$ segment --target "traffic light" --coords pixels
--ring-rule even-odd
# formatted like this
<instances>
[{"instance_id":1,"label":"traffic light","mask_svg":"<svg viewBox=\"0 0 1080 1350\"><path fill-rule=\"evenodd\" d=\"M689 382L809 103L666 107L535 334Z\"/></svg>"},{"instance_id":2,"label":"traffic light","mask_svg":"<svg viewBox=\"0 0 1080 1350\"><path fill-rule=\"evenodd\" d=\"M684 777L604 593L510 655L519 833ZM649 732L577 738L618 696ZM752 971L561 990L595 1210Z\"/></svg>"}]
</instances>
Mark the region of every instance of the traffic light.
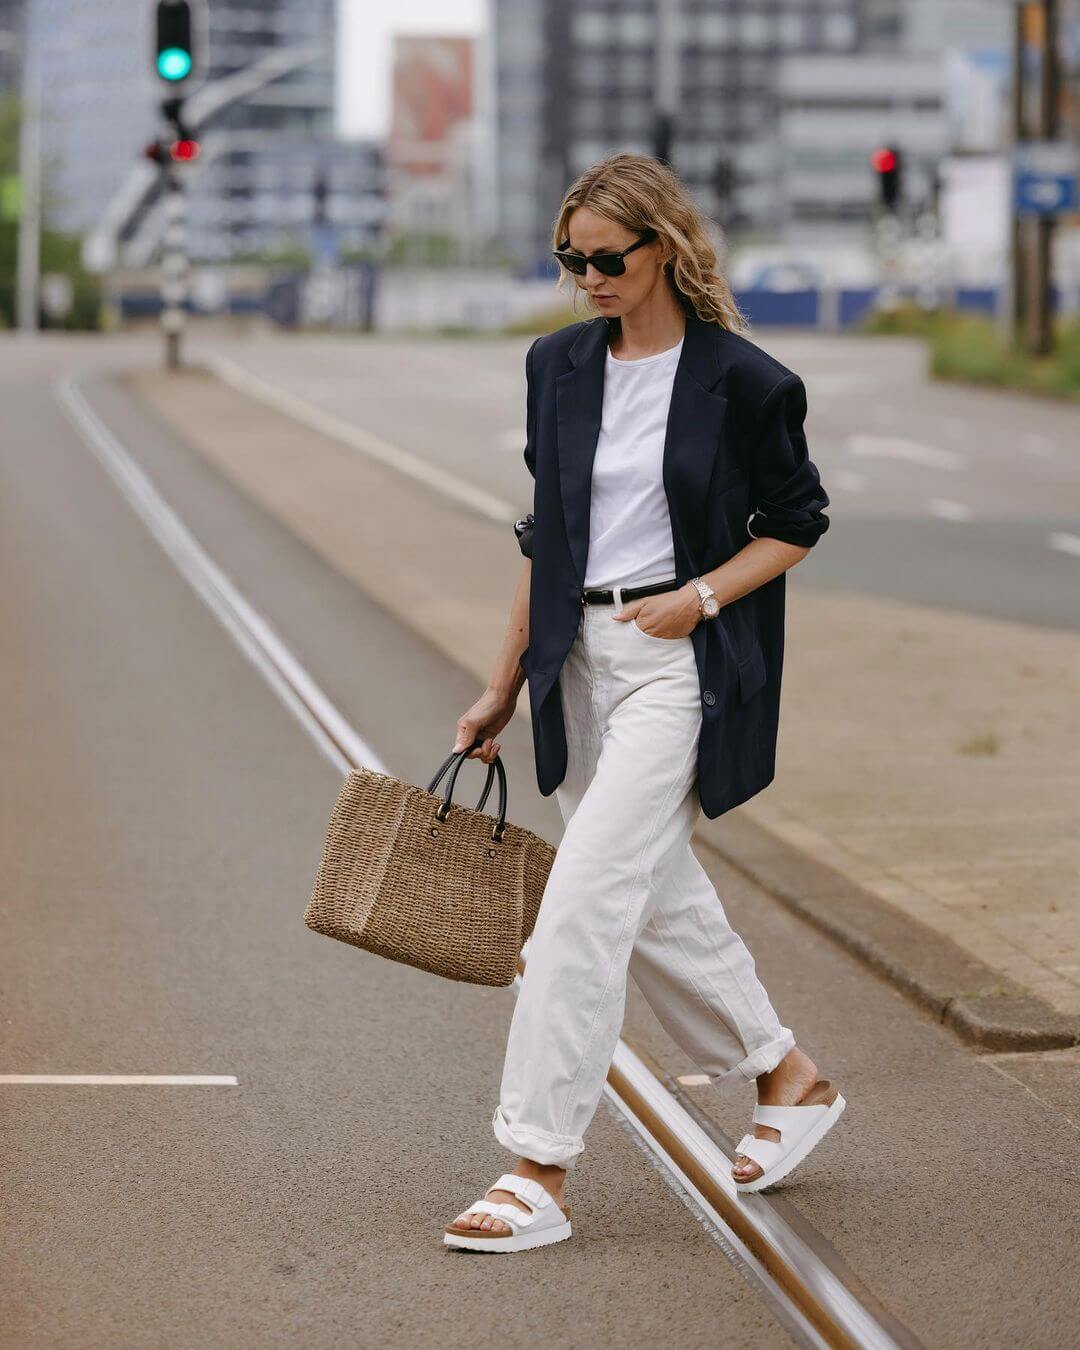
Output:
<instances>
[{"instance_id":1,"label":"traffic light","mask_svg":"<svg viewBox=\"0 0 1080 1350\"><path fill-rule=\"evenodd\" d=\"M180 162L192 162L198 157L200 150L199 142L191 136L183 136L173 141L168 149L172 160Z\"/></svg>"},{"instance_id":2,"label":"traffic light","mask_svg":"<svg viewBox=\"0 0 1080 1350\"><path fill-rule=\"evenodd\" d=\"M721 225L725 225L731 220L734 209L734 195L737 184L737 174L733 162L724 153L717 157L714 165L711 180L711 184L716 200L716 218Z\"/></svg>"},{"instance_id":3,"label":"traffic light","mask_svg":"<svg viewBox=\"0 0 1080 1350\"><path fill-rule=\"evenodd\" d=\"M320 169L317 174L312 187L313 203L313 219L316 224L324 224L327 220L327 205L329 194L329 185L325 171Z\"/></svg>"},{"instance_id":4,"label":"traffic light","mask_svg":"<svg viewBox=\"0 0 1080 1350\"><path fill-rule=\"evenodd\" d=\"M191 163L199 157L201 147L198 140L186 133L167 143L157 140L148 143L144 150L144 157L159 165L163 165L171 161L181 163Z\"/></svg>"},{"instance_id":5,"label":"traffic light","mask_svg":"<svg viewBox=\"0 0 1080 1350\"><path fill-rule=\"evenodd\" d=\"M870 162L877 178L879 191L879 200L886 209L894 212L900 199L901 189L902 156L900 151L895 145L877 148L871 155Z\"/></svg>"},{"instance_id":6,"label":"traffic light","mask_svg":"<svg viewBox=\"0 0 1080 1350\"><path fill-rule=\"evenodd\" d=\"M188 79L193 71L196 59L194 24L190 0L159 0L156 9L156 32L155 63L157 75L168 84L178 84Z\"/></svg>"},{"instance_id":7,"label":"traffic light","mask_svg":"<svg viewBox=\"0 0 1080 1350\"><path fill-rule=\"evenodd\" d=\"M653 149L654 157L662 162L670 164L674 127L674 121L671 115L664 111L657 111L654 118L653 131Z\"/></svg>"}]
</instances>

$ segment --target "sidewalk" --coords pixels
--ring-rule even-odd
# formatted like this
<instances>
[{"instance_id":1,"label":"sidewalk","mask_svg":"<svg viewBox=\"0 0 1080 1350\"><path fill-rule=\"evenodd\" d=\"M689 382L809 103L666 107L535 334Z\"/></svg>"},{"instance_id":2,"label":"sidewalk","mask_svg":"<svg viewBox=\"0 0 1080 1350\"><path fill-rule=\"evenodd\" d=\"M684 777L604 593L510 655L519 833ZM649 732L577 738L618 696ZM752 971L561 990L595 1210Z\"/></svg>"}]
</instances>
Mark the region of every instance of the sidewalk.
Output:
<instances>
[{"instance_id":1,"label":"sidewalk","mask_svg":"<svg viewBox=\"0 0 1080 1350\"><path fill-rule=\"evenodd\" d=\"M896 601L800 587L797 567L790 576L784 687L776 779L764 793L716 821L702 820L698 841L716 849L810 921L832 933L971 1041L987 1049L1036 1049L1080 1042L1080 638L1064 631L993 620ZM162 419L329 562L364 589L394 596L399 614L483 683L503 634L519 564L510 532L344 445L230 389L205 373L139 373L130 384Z\"/></svg>"}]
</instances>

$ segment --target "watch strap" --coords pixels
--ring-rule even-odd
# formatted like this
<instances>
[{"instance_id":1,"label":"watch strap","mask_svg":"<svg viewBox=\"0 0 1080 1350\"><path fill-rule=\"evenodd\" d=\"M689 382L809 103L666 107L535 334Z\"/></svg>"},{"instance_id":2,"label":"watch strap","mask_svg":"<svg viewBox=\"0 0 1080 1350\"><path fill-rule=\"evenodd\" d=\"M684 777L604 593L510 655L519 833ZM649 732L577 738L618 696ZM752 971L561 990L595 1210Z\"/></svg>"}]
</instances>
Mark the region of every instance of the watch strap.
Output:
<instances>
[{"instance_id":1,"label":"watch strap","mask_svg":"<svg viewBox=\"0 0 1080 1350\"><path fill-rule=\"evenodd\" d=\"M699 577L693 577L690 580L699 594L699 607L704 614L704 602L710 597L715 598L715 592Z\"/></svg>"}]
</instances>

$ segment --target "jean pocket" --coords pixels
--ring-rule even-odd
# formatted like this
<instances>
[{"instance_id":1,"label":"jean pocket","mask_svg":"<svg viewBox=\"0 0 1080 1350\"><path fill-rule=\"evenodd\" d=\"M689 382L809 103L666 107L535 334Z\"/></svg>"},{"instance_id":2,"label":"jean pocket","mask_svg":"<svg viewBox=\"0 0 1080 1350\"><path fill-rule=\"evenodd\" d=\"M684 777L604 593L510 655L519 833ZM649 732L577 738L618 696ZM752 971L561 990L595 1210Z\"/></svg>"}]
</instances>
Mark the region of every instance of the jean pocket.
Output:
<instances>
[{"instance_id":1,"label":"jean pocket","mask_svg":"<svg viewBox=\"0 0 1080 1350\"><path fill-rule=\"evenodd\" d=\"M642 637L651 642L669 645L675 644L682 640L680 637L672 638L665 637L648 633L639 626L636 617L630 621L630 626Z\"/></svg>"}]
</instances>

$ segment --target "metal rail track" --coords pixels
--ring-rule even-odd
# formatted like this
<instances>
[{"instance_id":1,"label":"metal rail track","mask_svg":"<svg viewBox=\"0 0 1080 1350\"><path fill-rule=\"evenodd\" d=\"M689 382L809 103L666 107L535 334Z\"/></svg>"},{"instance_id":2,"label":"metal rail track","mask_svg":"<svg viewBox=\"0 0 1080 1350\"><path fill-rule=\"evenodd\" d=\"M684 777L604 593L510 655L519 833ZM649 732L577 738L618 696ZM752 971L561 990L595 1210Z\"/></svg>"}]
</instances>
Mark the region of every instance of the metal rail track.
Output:
<instances>
[{"instance_id":1,"label":"metal rail track","mask_svg":"<svg viewBox=\"0 0 1080 1350\"><path fill-rule=\"evenodd\" d=\"M859 1282L804 1220L796 1228L764 1194L739 1195L730 1176L731 1160L716 1126L661 1081L629 1044L620 1039L605 1084L606 1099L660 1171L671 1189L705 1226L717 1243L753 1284L795 1341L806 1346L877 1350L917 1347L918 1341L883 1309L871 1309L872 1298L854 1291ZM348 723L270 624L254 609L201 546L136 461L91 406L77 377L66 377L54 383L55 396L83 440L140 520L307 732L319 750L342 774L359 765L389 773L379 756Z\"/></svg>"}]
</instances>

